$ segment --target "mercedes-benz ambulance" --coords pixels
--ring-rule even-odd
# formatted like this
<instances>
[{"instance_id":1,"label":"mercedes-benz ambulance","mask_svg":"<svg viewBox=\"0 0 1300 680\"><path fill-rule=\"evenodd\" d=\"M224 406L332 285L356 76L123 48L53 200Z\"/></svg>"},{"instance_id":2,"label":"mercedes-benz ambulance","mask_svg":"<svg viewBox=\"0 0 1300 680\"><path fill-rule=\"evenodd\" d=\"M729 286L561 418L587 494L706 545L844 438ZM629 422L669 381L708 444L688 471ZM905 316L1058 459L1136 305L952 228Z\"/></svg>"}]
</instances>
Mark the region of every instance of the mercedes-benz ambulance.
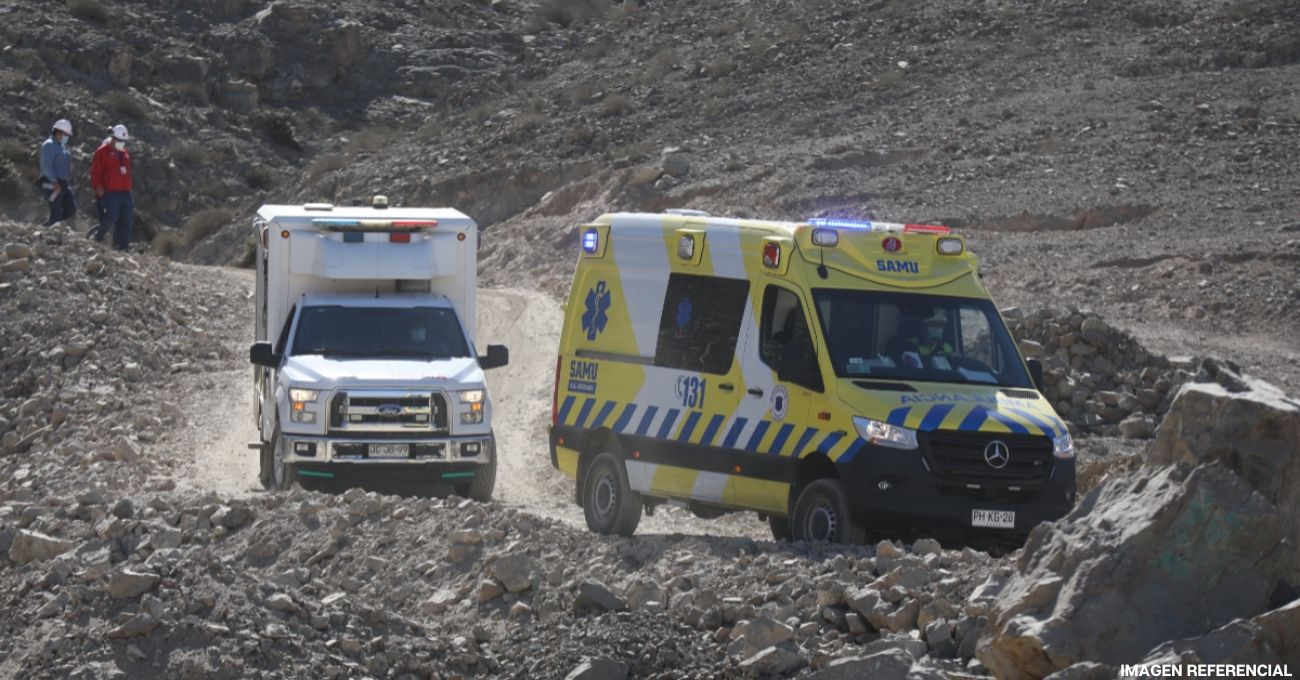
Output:
<instances>
[{"instance_id":1,"label":"mercedes-benz ambulance","mask_svg":"<svg viewBox=\"0 0 1300 680\"><path fill-rule=\"evenodd\" d=\"M777 539L858 543L873 535L900 538L926 535L962 541L982 534L1019 542L1034 525L1066 515L1075 497L1074 447L1067 428L1040 392L1042 365L1023 358L979 276L977 261L962 237L943 227L834 219L791 222L715 218L692 210L661 214L607 214L580 228L581 250L566 310L558 359L549 439L552 464L576 481L576 497L593 532L631 535L645 511L665 502L684 505L705 518L743 509L767 518Z\"/></svg>"}]
</instances>

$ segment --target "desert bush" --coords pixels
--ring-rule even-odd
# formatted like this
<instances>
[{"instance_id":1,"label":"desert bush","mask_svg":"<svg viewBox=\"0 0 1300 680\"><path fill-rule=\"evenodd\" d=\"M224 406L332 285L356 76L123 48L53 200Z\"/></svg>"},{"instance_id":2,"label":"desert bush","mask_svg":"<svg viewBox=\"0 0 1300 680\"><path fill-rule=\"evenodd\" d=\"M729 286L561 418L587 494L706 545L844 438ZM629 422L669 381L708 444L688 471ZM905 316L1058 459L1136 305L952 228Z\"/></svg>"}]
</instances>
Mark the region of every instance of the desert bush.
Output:
<instances>
[{"instance_id":1,"label":"desert bush","mask_svg":"<svg viewBox=\"0 0 1300 680\"><path fill-rule=\"evenodd\" d=\"M721 55L708 63L705 67L705 71L708 76L712 78L718 78L728 75L734 71L736 67L734 60L728 55Z\"/></svg>"},{"instance_id":2,"label":"desert bush","mask_svg":"<svg viewBox=\"0 0 1300 680\"><path fill-rule=\"evenodd\" d=\"M0 159L0 204L16 204L31 197L33 191L9 159Z\"/></svg>"},{"instance_id":3,"label":"desert bush","mask_svg":"<svg viewBox=\"0 0 1300 680\"><path fill-rule=\"evenodd\" d=\"M536 10L531 22L532 26L548 24L554 24L565 27L602 16L613 6L609 0L545 0Z\"/></svg>"},{"instance_id":4,"label":"desert bush","mask_svg":"<svg viewBox=\"0 0 1300 680\"><path fill-rule=\"evenodd\" d=\"M1138 469L1142 463L1142 457L1138 455L1111 454L1104 457L1083 462L1079 465L1077 477L1077 494L1080 498L1098 486L1104 478L1112 474L1120 476Z\"/></svg>"},{"instance_id":5,"label":"desert bush","mask_svg":"<svg viewBox=\"0 0 1300 680\"><path fill-rule=\"evenodd\" d=\"M100 0L67 0L66 4L71 16L81 19L101 24L107 24L110 17L109 11Z\"/></svg>"},{"instance_id":6,"label":"desert bush","mask_svg":"<svg viewBox=\"0 0 1300 680\"><path fill-rule=\"evenodd\" d=\"M201 82L185 82L174 85L175 89L188 100L193 103L201 105L206 105L210 103L210 97L206 83Z\"/></svg>"},{"instance_id":7,"label":"desert bush","mask_svg":"<svg viewBox=\"0 0 1300 680\"><path fill-rule=\"evenodd\" d=\"M257 166L248 171L244 177L246 185L256 190L267 191L275 188L278 183L277 177L272 169L262 166Z\"/></svg>"},{"instance_id":8,"label":"desert bush","mask_svg":"<svg viewBox=\"0 0 1300 680\"><path fill-rule=\"evenodd\" d=\"M390 128L380 127L362 129L350 137L345 149L349 153L371 153L379 151L388 146L393 136L393 132Z\"/></svg>"},{"instance_id":9,"label":"desert bush","mask_svg":"<svg viewBox=\"0 0 1300 680\"><path fill-rule=\"evenodd\" d=\"M217 208L203 210L195 214L185 221L182 227L185 243L194 244L212 235L231 222L233 215L229 210Z\"/></svg>"},{"instance_id":10,"label":"desert bush","mask_svg":"<svg viewBox=\"0 0 1300 680\"><path fill-rule=\"evenodd\" d=\"M631 111L633 103L629 97L619 94L615 94L604 99L602 103L602 110L605 115L610 116L621 116L626 114Z\"/></svg>"},{"instance_id":11,"label":"desert bush","mask_svg":"<svg viewBox=\"0 0 1300 680\"><path fill-rule=\"evenodd\" d=\"M176 162L188 165L200 165L212 161L212 152L205 147L199 144L181 144L172 149L172 157Z\"/></svg>"},{"instance_id":12,"label":"desert bush","mask_svg":"<svg viewBox=\"0 0 1300 680\"><path fill-rule=\"evenodd\" d=\"M164 229L155 235L151 241L150 252L157 255L170 258L185 244L185 238L180 230L172 229Z\"/></svg>"},{"instance_id":13,"label":"desert bush","mask_svg":"<svg viewBox=\"0 0 1300 680\"><path fill-rule=\"evenodd\" d=\"M36 165L37 161L37 157L34 146L25 144L13 139L6 139L0 142L0 158L8 161L19 167L26 165Z\"/></svg>"},{"instance_id":14,"label":"desert bush","mask_svg":"<svg viewBox=\"0 0 1300 680\"><path fill-rule=\"evenodd\" d=\"M342 154L327 154L313 159L308 165L307 169L308 175L308 182L313 183L325 175L347 166L347 159Z\"/></svg>"},{"instance_id":15,"label":"desert bush","mask_svg":"<svg viewBox=\"0 0 1300 680\"><path fill-rule=\"evenodd\" d=\"M148 111L142 103L128 93L120 91L106 93L101 99L104 105L113 112L136 120L142 121L148 119Z\"/></svg>"}]
</instances>

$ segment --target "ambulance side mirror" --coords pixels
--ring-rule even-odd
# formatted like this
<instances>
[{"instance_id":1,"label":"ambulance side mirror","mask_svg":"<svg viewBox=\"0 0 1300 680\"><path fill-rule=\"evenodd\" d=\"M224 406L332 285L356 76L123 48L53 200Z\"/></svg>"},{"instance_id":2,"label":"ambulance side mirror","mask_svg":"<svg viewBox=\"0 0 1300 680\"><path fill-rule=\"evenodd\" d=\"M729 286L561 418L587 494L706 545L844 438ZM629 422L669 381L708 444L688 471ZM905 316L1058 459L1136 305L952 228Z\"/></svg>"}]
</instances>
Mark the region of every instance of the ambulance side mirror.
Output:
<instances>
[{"instance_id":1,"label":"ambulance side mirror","mask_svg":"<svg viewBox=\"0 0 1300 680\"><path fill-rule=\"evenodd\" d=\"M1044 370L1043 363L1037 359L1028 359L1026 363L1030 373L1031 378L1036 389L1041 393L1044 391Z\"/></svg>"},{"instance_id":2,"label":"ambulance side mirror","mask_svg":"<svg viewBox=\"0 0 1300 680\"><path fill-rule=\"evenodd\" d=\"M509 352L507 347L503 345L488 345L486 355L482 355L477 358L482 369L487 370L506 366L509 362Z\"/></svg>"},{"instance_id":3,"label":"ambulance side mirror","mask_svg":"<svg viewBox=\"0 0 1300 680\"><path fill-rule=\"evenodd\" d=\"M269 342L256 342L250 348L250 362L255 365L270 368L275 368L279 365L281 357L277 356L274 352L273 344Z\"/></svg>"}]
</instances>

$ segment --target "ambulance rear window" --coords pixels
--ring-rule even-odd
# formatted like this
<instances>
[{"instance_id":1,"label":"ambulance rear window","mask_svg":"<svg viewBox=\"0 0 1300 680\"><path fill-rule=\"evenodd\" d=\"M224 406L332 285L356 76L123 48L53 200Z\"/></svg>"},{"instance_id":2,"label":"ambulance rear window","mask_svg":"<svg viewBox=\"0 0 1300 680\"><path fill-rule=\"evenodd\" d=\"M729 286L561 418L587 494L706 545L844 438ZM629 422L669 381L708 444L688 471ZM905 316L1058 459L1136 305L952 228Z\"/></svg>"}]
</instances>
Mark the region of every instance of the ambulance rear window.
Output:
<instances>
[{"instance_id":1,"label":"ambulance rear window","mask_svg":"<svg viewBox=\"0 0 1300 680\"><path fill-rule=\"evenodd\" d=\"M655 366L717 374L727 374L733 361L742 317L748 297L749 283L745 280L672 273L667 287L655 355Z\"/></svg>"},{"instance_id":2,"label":"ambulance rear window","mask_svg":"<svg viewBox=\"0 0 1300 680\"><path fill-rule=\"evenodd\" d=\"M991 301L958 297L868 291L820 289L814 292L817 311L835 371L840 378L869 378L906 381L980 384L1007 387L1032 388L1032 383L1010 335Z\"/></svg>"}]
</instances>

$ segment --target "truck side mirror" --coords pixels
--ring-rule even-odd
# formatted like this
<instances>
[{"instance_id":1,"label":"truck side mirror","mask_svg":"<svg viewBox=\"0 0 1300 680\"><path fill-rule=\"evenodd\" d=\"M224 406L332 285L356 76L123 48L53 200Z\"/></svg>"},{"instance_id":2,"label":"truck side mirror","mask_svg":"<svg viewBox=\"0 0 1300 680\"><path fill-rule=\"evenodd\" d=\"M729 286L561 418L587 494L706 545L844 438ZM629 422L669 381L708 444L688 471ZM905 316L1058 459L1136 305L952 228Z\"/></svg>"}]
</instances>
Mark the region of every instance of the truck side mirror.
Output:
<instances>
[{"instance_id":1,"label":"truck side mirror","mask_svg":"<svg viewBox=\"0 0 1300 680\"><path fill-rule=\"evenodd\" d=\"M280 364L281 357L275 354L272 343L268 342L256 342L250 348L249 357L252 364L269 368L275 368Z\"/></svg>"},{"instance_id":2,"label":"truck side mirror","mask_svg":"<svg viewBox=\"0 0 1300 680\"><path fill-rule=\"evenodd\" d=\"M487 370L505 366L509 363L509 351L507 347L503 345L488 345L486 355L482 355L477 358L482 369Z\"/></svg>"},{"instance_id":3,"label":"truck side mirror","mask_svg":"<svg viewBox=\"0 0 1300 680\"><path fill-rule=\"evenodd\" d=\"M1044 391L1044 370L1043 363L1038 359L1028 359L1026 363L1030 373L1030 376L1036 389L1041 393Z\"/></svg>"}]
</instances>

